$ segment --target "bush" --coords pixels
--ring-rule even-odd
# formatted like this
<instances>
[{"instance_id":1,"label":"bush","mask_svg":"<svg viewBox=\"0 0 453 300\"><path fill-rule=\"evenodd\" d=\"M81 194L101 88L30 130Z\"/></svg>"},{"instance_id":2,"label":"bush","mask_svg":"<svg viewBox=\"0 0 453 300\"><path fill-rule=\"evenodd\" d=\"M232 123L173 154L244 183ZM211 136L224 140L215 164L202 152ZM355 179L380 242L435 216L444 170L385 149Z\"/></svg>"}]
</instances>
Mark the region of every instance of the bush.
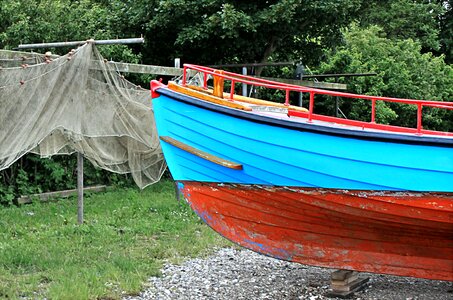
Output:
<instances>
[{"instance_id":1,"label":"bush","mask_svg":"<svg viewBox=\"0 0 453 300\"><path fill-rule=\"evenodd\" d=\"M41 158L32 154L28 154L20 159L7 169L0 171L0 204L5 205L9 205L13 203L14 199L23 195L76 188L77 182L77 159L75 155L67 156L60 155L49 158ZM103 184L121 186L134 186L131 176L113 173L96 168L85 159L84 168L84 185L90 185Z\"/></svg>"}]
</instances>

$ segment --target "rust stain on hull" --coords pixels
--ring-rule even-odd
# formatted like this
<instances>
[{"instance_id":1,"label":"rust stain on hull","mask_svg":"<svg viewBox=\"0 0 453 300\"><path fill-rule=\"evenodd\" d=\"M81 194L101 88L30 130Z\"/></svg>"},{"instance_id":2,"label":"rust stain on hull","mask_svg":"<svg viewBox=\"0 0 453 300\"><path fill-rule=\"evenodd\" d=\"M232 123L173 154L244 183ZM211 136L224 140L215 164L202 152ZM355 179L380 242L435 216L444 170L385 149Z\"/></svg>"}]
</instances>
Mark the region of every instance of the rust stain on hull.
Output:
<instances>
[{"instance_id":1,"label":"rust stain on hull","mask_svg":"<svg viewBox=\"0 0 453 300\"><path fill-rule=\"evenodd\" d=\"M285 260L318 266L441 280L453 281L453 193L413 193L339 190L275 187L252 185L205 183L184 181L179 183L179 188L195 212L209 225L219 233L237 244L261 253Z\"/></svg>"}]
</instances>

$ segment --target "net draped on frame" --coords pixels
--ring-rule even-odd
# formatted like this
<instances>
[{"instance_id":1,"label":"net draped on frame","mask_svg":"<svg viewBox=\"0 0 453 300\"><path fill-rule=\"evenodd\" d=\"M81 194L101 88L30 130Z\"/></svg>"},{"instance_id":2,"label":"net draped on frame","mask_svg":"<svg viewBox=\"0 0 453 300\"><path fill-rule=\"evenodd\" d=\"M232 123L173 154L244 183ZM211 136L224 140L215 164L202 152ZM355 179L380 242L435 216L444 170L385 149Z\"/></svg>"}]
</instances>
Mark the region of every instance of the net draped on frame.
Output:
<instances>
[{"instance_id":1,"label":"net draped on frame","mask_svg":"<svg viewBox=\"0 0 453 300\"><path fill-rule=\"evenodd\" d=\"M92 43L88 43L64 56L53 57L34 55L21 58L10 51L0 50L0 170L7 168L26 153L30 152L46 157L58 154L68 154L79 152L97 167L117 173L130 173L140 188L159 181L166 167L156 130L150 92L127 81L116 71L113 65L106 62Z\"/></svg>"}]
</instances>

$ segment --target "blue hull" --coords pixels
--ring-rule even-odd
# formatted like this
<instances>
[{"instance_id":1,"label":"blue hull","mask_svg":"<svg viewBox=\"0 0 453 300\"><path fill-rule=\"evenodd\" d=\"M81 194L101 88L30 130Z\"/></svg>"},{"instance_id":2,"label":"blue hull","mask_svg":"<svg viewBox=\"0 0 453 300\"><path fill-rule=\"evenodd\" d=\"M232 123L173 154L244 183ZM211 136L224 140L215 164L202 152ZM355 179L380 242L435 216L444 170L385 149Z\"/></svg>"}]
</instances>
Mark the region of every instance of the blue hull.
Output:
<instances>
[{"instance_id":1,"label":"blue hull","mask_svg":"<svg viewBox=\"0 0 453 300\"><path fill-rule=\"evenodd\" d=\"M154 113L159 136L167 136L212 155L243 165L243 170L235 170L211 162L165 142L161 142L163 151L173 178L178 181L188 180L195 181L326 188L356 190L372 190L446 192L453 192L453 146L451 141L442 142L399 134L366 133L352 130L325 127L312 124L302 124L282 114L281 118L261 116L257 118L253 112L245 112L208 103L163 88L158 91L161 95L153 100Z\"/></svg>"}]
</instances>

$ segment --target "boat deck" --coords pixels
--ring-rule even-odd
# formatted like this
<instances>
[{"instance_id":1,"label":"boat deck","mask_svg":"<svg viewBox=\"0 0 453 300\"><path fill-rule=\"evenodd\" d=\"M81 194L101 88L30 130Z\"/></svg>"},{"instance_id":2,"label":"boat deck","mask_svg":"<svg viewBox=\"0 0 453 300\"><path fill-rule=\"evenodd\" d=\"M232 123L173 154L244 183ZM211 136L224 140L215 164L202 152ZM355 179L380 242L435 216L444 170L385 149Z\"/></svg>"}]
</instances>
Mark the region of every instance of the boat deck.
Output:
<instances>
[{"instance_id":1,"label":"boat deck","mask_svg":"<svg viewBox=\"0 0 453 300\"><path fill-rule=\"evenodd\" d=\"M391 130L386 130L387 126L382 124L382 129L378 128L367 127L368 122L351 121L354 122L360 123L360 125L356 125L316 119L308 120L310 119L302 114L291 113L291 109L273 106L259 105L252 104L235 100L235 103L251 108L250 113L256 115L298 123L302 123L322 126L332 128L342 129L375 133L382 133L391 134L397 136L405 135L410 136L420 136L421 134ZM428 136L442 139L451 140L452 137L451 133L440 132L436 135L432 130ZM335 118L341 121L342 120L349 123L350 120L345 119Z\"/></svg>"}]
</instances>

